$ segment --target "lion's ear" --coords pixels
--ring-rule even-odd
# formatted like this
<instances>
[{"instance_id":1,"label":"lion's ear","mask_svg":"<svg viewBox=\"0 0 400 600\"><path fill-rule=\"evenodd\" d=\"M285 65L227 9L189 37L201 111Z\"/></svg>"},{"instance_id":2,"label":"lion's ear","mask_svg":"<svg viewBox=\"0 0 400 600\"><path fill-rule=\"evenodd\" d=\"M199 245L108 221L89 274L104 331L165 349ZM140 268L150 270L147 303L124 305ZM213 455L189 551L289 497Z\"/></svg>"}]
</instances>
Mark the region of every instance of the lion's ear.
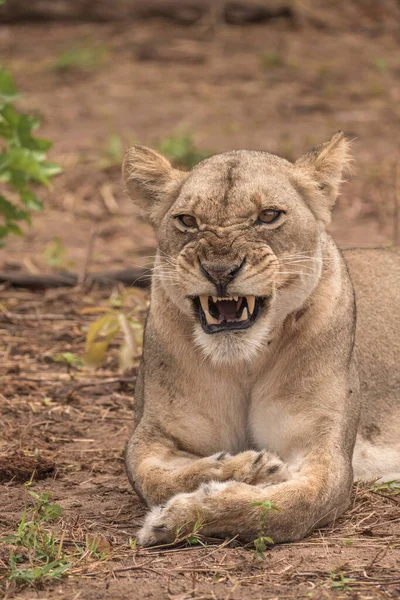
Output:
<instances>
[{"instance_id":1,"label":"lion's ear","mask_svg":"<svg viewBox=\"0 0 400 600\"><path fill-rule=\"evenodd\" d=\"M133 200L142 210L145 216L153 226L158 226L162 218L169 209L176 197L180 187L188 175L172 167L168 160L155 151L140 145L135 145L126 152L122 168L123 176L128 193Z\"/></svg>"},{"instance_id":2,"label":"lion's ear","mask_svg":"<svg viewBox=\"0 0 400 600\"><path fill-rule=\"evenodd\" d=\"M299 181L304 183L306 187L310 189L314 188L314 193L311 194L310 201L310 207L316 216L325 223L330 222L330 214L336 200L339 190L340 183L343 181L343 172L348 169L351 161L350 148L350 141L346 139L343 132L339 131L329 141L314 148L297 160L294 165L295 172L299 177Z\"/></svg>"}]
</instances>

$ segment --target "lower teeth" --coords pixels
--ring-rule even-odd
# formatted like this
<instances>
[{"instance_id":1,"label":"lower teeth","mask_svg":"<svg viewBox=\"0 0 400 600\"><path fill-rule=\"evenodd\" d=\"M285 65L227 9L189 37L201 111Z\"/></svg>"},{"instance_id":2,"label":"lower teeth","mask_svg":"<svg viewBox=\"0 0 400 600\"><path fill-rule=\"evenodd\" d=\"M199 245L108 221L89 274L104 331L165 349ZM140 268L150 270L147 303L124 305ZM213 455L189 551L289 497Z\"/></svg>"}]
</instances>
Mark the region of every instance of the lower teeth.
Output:
<instances>
[{"instance_id":1,"label":"lower teeth","mask_svg":"<svg viewBox=\"0 0 400 600\"><path fill-rule=\"evenodd\" d=\"M203 311L205 312L206 320L208 324L219 324L219 320L212 317L208 311Z\"/></svg>"},{"instance_id":2,"label":"lower teeth","mask_svg":"<svg viewBox=\"0 0 400 600\"><path fill-rule=\"evenodd\" d=\"M246 307L243 310L241 317L240 316L239 321L244 321L248 320L248 311Z\"/></svg>"}]
</instances>

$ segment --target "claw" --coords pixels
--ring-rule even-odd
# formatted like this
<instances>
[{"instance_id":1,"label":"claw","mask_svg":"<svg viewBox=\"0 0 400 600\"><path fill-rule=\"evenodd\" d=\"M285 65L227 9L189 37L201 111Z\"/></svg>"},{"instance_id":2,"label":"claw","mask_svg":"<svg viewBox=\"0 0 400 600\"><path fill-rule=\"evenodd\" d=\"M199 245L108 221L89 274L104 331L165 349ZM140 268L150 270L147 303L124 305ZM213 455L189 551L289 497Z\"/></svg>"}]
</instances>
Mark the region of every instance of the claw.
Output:
<instances>
[{"instance_id":1,"label":"claw","mask_svg":"<svg viewBox=\"0 0 400 600\"><path fill-rule=\"evenodd\" d=\"M259 463L261 461L265 454L265 450L263 450L259 452L259 454L254 461L253 465L254 464L255 465Z\"/></svg>"}]
</instances>

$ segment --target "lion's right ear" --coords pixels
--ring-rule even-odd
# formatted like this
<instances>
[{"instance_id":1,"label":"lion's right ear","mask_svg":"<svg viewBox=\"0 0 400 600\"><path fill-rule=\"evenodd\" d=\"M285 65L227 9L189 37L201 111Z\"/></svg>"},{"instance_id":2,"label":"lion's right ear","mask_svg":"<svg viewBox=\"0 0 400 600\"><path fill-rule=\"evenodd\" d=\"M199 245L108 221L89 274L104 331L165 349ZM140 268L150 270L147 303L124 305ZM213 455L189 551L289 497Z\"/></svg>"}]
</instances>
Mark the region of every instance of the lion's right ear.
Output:
<instances>
[{"instance_id":1,"label":"lion's right ear","mask_svg":"<svg viewBox=\"0 0 400 600\"><path fill-rule=\"evenodd\" d=\"M128 193L133 200L142 210L145 216L156 228L174 201L181 186L187 177L187 173L182 172L172 167L169 161L157 152L141 145L135 145L126 152L122 168L123 176Z\"/></svg>"}]
</instances>

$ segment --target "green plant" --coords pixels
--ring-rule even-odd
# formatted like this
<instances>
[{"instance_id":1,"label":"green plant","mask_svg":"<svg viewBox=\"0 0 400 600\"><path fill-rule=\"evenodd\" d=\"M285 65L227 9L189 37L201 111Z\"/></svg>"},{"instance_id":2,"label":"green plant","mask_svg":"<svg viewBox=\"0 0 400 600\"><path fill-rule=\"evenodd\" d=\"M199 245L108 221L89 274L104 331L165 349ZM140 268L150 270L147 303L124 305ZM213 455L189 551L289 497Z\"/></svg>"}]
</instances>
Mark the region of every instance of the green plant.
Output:
<instances>
[{"instance_id":1,"label":"green plant","mask_svg":"<svg viewBox=\"0 0 400 600\"><path fill-rule=\"evenodd\" d=\"M203 541L200 532L205 525L204 520L200 514L198 514L198 518L189 531L186 525L184 525L178 528L175 533L175 539L170 545L175 545L179 543L185 543L191 546L196 545L200 545L204 546L206 545Z\"/></svg>"},{"instance_id":2,"label":"green plant","mask_svg":"<svg viewBox=\"0 0 400 600\"><path fill-rule=\"evenodd\" d=\"M194 143L192 134L178 131L161 140L158 146L159 151L163 154L176 166L190 169L196 164L202 160L210 156L209 152L198 149Z\"/></svg>"},{"instance_id":3,"label":"green plant","mask_svg":"<svg viewBox=\"0 0 400 600\"><path fill-rule=\"evenodd\" d=\"M350 591L351 589L350 584L356 581L354 578L350 578L346 577L343 573L333 573L333 572L329 574L331 579L330 583L330 587L337 590L344 591Z\"/></svg>"},{"instance_id":4,"label":"green plant","mask_svg":"<svg viewBox=\"0 0 400 600\"><path fill-rule=\"evenodd\" d=\"M374 61L374 65L377 71L381 73L382 74L386 72L388 68L386 59L382 57L377 57Z\"/></svg>"},{"instance_id":5,"label":"green plant","mask_svg":"<svg viewBox=\"0 0 400 600\"><path fill-rule=\"evenodd\" d=\"M124 154L124 146L122 140L120 136L114 134L110 136L103 150L103 155L99 162L100 169L107 169L118 165L119 167L122 163Z\"/></svg>"},{"instance_id":6,"label":"green plant","mask_svg":"<svg viewBox=\"0 0 400 600\"><path fill-rule=\"evenodd\" d=\"M39 124L39 120L31 116L17 111L13 103L18 96L16 87L9 72L0 65L0 183L2 191L0 195L0 215L3 221L0 225L0 246L8 234L22 235L22 231L17 222L23 221L31 223L31 211L41 211L43 207L42 203L33 190L35 184L50 186L50 181L53 176L61 171L59 166L46 160L46 152L52 146L50 141L33 136L33 132Z\"/></svg>"},{"instance_id":7,"label":"green plant","mask_svg":"<svg viewBox=\"0 0 400 600\"><path fill-rule=\"evenodd\" d=\"M378 482L374 483L373 488L376 493L383 495L397 496L400 495L400 480L392 480L385 482Z\"/></svg>"},{"instance_id":8,"label":"green plant","mask_svg":"<svg viewBox=\"0 0 400 600\"><path fill-rule=\"evenodd\" d=\"M34 500L33 506L29 509L24 510L22 517L15 534L8 535L1 539L1 542L10 544L13 548L10 552L6 578L20 584L30 584L39 580L52 579L59 579L69 568L72 564L66 560L63 550L63 538L59 539L53 531L49 529L48 524L61 516L62 510L58 504L51 503L49 494L43 493L39 494L29 489L28 492Z\"/></svg>"},{"instance_id":9,"label":"green plant","mask_svg":"<svg viewBox=\"0 0 400 600\"><path fill-rule=\"evenodd\" d=\"M74 46L63 51L51 64L52 69L62 72L71 71L79 71L90 72L100 67L106 62L109 53L107 47L103 46Z\"/></svg>"},{"instance_id":10,"label":"green plant","mask_svg":"<svg viewBox=\"0 0 400 600\"><path fill-rule=\"evenodd\" d=\"M272 510L280 510L272 501L268 500L258 501L251 502L251 505L254 506L260 507L260 517L261 531L263 531L265 523L267 519L268 513ZM255 549L255 556L259 558L265 558L264 553L267 550L268 546L275 544L271 537L260 535L260 537L256 538L253 542Z\"/></svg>"},{"instance_id":11,"label":"green plant","mask_svg":"<svg viewBox=\"0 0 400 600\"><path fill-rule=\"evenodd\" d=\"M274 510L280 510L272 501L268 500L263 500L265 501L255 501L251 503L251 505L260 507L261 514L260 516L260 520L262 524L264 524L267 518L269 511Z\"/></svg>"},{"instance_id":12,"label":"green plant","mask_svg":"<svg viewBox=\"0 0 400 600\"><path fill-rule=\"evenodd\" d=\"M119 367L121 371L129 370L138 360L141 354L143 330L143 325L139 318L140 313L147 310L148 302L146 296L136 289L129 289L120 294L113 294L109 300L109 306L101 307L94 307L93 311L104 313L90 325L87 332L85 353L83 359L88 366L96 368L100 366L111 343L123 339L119 346Z\"/></svg>"},{"instance_id":13,"label":"green plant","mask_svg":"<svg viewBox=\"0 0 400 600\"><path fill-rule=\"evenodd\" d=\"M77 356L70 352L65 352L63 353L54 355L52 360L56 363L61 363L65 364L69 367L71 367L78 368L83 366L83 362L81 358Z\"/></svg>"},{"instance_id":14,"label":"green plant","mask_svg":"<svg viewBox=\"0 0 400 600\"><path fill-rule=\"evenodd\" d=\"M44 249L43 253L46 261L49 266L59 266L63 263L66 252L66 249L59 237L54 237L49 245Z\"/></svg>"}]
</instances>

